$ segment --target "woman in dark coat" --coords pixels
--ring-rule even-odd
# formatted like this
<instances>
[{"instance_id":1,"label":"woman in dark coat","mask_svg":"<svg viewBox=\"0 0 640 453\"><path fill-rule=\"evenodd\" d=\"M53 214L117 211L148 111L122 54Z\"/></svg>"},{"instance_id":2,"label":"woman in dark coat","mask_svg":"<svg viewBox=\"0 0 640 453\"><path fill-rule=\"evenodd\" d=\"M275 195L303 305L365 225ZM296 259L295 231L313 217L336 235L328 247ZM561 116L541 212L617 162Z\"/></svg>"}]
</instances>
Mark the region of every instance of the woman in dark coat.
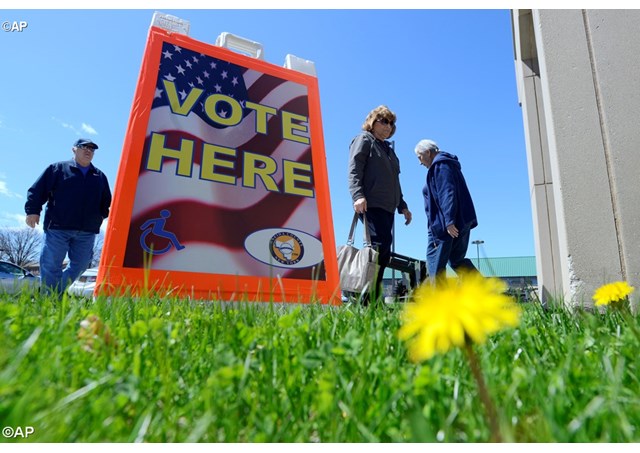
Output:
<instances>
[{"instance_id":1,"label":"woman in dark coat","mask_svg":"<svg viewBox=\"0 0 640 453\"><path fill-rule=\"evenodd\" d=\"M395 211L404 216L406 226L411 222L412 216L403 197L399 178L400 170L399 161L388 140L396 131L396 116L388 107L381 105L369 113L362 127L363 131L351 141L348 174L349 189L352 197L354 210L362 217L366 213L368 226L373 246L378 250L379 271L373 293L374 299L382 296L382 277L391 257L392 234ZM368 303L366 296L362 303Z\"/></svg>"}]
</instances>

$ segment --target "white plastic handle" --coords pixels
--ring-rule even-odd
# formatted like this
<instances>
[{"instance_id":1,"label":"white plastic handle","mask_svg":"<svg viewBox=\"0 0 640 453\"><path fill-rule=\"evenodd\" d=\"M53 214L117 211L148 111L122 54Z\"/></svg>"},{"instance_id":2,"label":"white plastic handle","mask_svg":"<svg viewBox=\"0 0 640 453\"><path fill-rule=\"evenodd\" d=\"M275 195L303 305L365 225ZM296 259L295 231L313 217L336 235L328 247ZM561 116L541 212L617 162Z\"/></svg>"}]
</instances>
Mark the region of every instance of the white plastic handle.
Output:
<instances>
[{"instance_id":1,"label":"white plastic handle","mask_svg":"<svg viewBox=\"0 0 640 453\"><path fill-rule=\"evenodd\" d=\"M290 69L310 75L314 77L317 77L315 66L315 62L301 58L291 54L287 54L285 58L285 62L284 67Z\"/></svg>"},{"instance_id":2,"label":"white plastic handle","mask_svg":"<svg viewBox=\"0 0 640 453\"><path fill-rule=\"evenodd\" d=\"M183 34L189 36L190 23L189 21L179 18L175 16L156 11L153 16L151 25L157 27L162 28L170 32L175 33Z\"/></svg>"},{"instance_id":3,"label":"white plastic handle","mask_svg":"<svg viewBox=\"0 0 640 453\"><path fill-rule=\"evenodd\" d=\"M264 53L262 44L227 32L222 32L217 38L215 44L217 46L227 48L236 52L248 55L254 58L264 60Z\"/></svg>"}]
</instances>

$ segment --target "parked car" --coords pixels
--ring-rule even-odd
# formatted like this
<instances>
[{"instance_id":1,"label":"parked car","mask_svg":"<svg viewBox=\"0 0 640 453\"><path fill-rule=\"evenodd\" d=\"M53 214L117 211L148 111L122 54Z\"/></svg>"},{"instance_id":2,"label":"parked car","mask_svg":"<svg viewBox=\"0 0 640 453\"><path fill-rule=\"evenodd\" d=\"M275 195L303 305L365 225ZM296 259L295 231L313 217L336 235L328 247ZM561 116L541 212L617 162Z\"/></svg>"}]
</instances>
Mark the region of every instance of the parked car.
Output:
<instances>
[{"instance_id":1,"label":"parked car","mask_svg":"<svg viewBox=\"0 0 640 453\"><path fill-rule=\"evenodd\" d=\"M98 268L91 268L83 272L80 277L69 286L67 290L69 294L80 296L89 297L93 297L94 291L96 284L97 276L98 272Z\"/></svg>"},{"instance_id":2,"label":"parked car","mask_svg":"<svg viewBox=\"0 0 640 453\"><path fill-rule=\"evenodd\" d=\"M40 287L40 277L33 274L20 266L7 261L0 261L0 292L14 294L18 293L24 289L34 289Z\"/></svg>"}]
</instances>

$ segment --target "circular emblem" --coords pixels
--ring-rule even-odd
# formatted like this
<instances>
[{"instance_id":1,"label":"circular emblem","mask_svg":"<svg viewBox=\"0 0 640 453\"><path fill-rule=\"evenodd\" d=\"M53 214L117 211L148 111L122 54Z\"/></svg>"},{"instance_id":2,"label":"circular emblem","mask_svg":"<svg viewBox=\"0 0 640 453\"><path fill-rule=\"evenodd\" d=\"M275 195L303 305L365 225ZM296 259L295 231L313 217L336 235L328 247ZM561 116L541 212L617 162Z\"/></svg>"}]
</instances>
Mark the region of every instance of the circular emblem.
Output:
<instances>
[{"instance_id":1,"label":"circular emblem","mask_svg":"<svg viewBox=\"0 0 640 453\"><path fill-rule=\"evenodd\" d=\"M269 244L270 253L273 258L280 263L287 265L293 265L299 262L302 258L304 254L304 247L302 241L295 235L289 232L279 232L271 237Z\"/></svg>"}]
</instances>

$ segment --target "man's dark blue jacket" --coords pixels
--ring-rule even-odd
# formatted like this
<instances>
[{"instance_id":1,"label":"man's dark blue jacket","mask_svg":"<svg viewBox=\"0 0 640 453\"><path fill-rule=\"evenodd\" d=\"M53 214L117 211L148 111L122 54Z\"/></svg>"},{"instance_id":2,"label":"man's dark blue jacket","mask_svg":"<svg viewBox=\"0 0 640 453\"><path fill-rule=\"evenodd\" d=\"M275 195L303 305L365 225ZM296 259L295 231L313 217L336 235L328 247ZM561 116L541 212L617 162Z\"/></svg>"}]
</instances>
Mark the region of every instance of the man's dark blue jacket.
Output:
<instances>
[{"instance_id":1,"label":"man's dark blue jacket","mask_svg":"<svg viewBox=\"0 0 640 453\"><path fill-rule=\"evenodd\" d=\"M91 164L85 176L74 160L69 160L49 165L28 191L27 200L25 204L25 211L27 215L40 215L43 203L47 203L42 229L78 230L97 234L104 219L108 217L112 196L107 178L101 171Z\"/></svg>"},{"instance_id":2,"label":"man's dark blue jacket","mask_svg":"<svg viewBox=\"0 0 640 453\"><path fill-rule=\"evenodd\" d=\"M468 226L474 229L478 224L475 210L472 199L462 172L457 156L440 150L428 170L425 185L423 189L424 203L429 227L434 238L444 241L449 239L446 227L454 223L458 230Z\"/></svg>"}]
</instances>

